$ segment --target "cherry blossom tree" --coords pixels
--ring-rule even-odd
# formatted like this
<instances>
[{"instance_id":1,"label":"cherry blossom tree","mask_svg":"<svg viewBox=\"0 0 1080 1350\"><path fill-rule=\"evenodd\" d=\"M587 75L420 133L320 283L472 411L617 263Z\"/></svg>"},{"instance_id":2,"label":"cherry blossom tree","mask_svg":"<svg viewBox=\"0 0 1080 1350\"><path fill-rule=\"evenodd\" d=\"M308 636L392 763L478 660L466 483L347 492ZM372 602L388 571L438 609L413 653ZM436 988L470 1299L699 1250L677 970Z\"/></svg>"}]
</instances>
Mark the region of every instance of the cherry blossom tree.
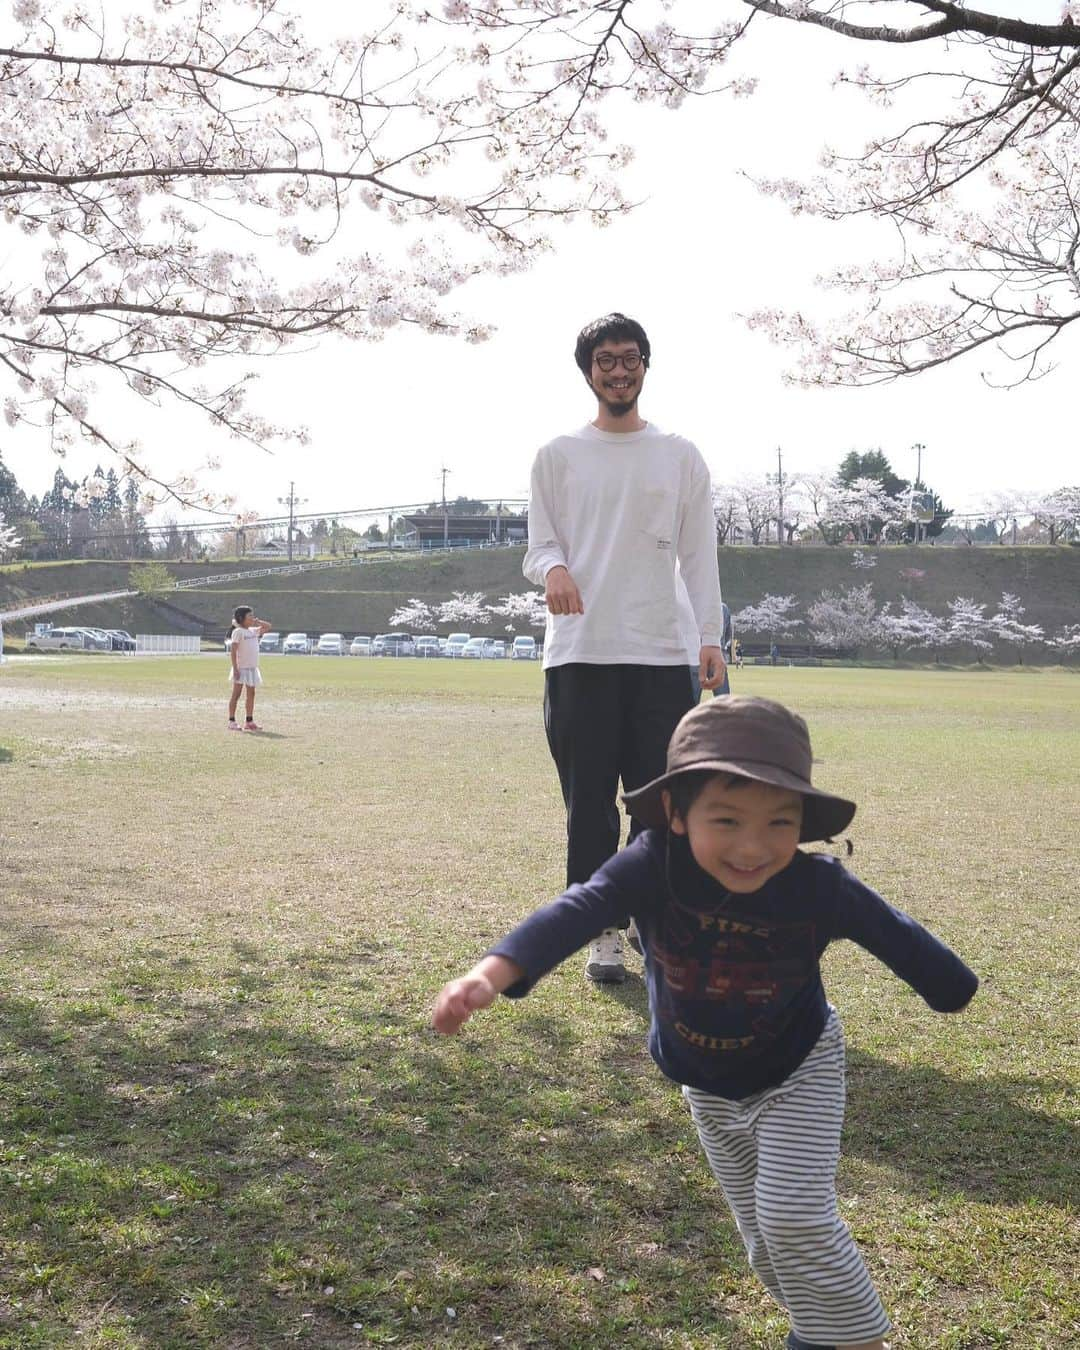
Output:
<instances>
[{"instance_id":1,"label":"cherry blossom tree","mask_svg":"<svg viewBox=\"0 0 1080 1350\"><path fill-rule=\"evenodd\" d=\"M992 648L989 621L985 613L986 605L965 597L957 597L948 603L950 614L947 624L948 638L951 645L973 647L980 665L984 653Z\"/></svg>"},{"instance_id":2,"label":"cherry blossom tree","mask_svg":"<svg viewBox=\"0 0 1080 1350\"><path fill-rule=\"evenodd\" d=\"M878 540L886 522L898 520L903 512L898 501L889 495L876 479L861 476L849 484L838 483L828 502L828 515L831 523L846 525L860 542L868 543Z\"/></svg>"},{"instance_id":3,"label":"cherry blossom tree","mask_svg":"<svg viewBox=\"0 0 1080 1350\"><path fill-rule=\"evenodd\" d=\"M1036 522L1046 530L1051 544L1067 542L1080 538L1080 486L1063 487L1035 499L1031 504L1031 513Z\"/></svg>"},{"instance_id":4,"label":"cherry blossom tree","mask_svg":"<svg viewBox=\"0 0 1080 1350\"><path fill-rule=\"evenodd\" d=\"M734 492L739 504L740 523L744 523L750 535L751 543L756 545L761 543L770 523L777 518L778 500L776 487L765 478L747 477L734 484Z\"/></svg>"},{"instance_id":5,"label":"cherry blossom tree","mask_svg":"<svg viewBox=\"0 0 1080 1350\"><path fill-rule=\"evenodd\" d=\"M732 0L718 12L719 25L702 35L699 5L682 0L448 0L442 17L481 44L487 61L512 80L510 109L531 98L560 137L602 128L616 94L677 108L691 97L724 89L736 97L753 94L764 45L783 20L792 35L815 28L833 35L839 60L848 52L889 54L879 74L860 64L839 75L839 83L894 115L892 123L861 147L826 148L817 179L762 181L762 189L786 200L794 211L834 219L870 215L894 225L902 247L866 267L841 266L822 279L828 287L859 296L860 307L832 323L806 315L764 311L750 321L802 349L796 379L809 383L869 383L917 373L969 353L998 353L1021 363L1014 378L1034 376L1046 368L1045 349L1080 313L1075 267L1074 143L1080 79L1080 4L1065 4L1059 23L1032 23L1021 0L1012 0L1013 13L997 16L952 0L888 1L888 23L877 23L874 0Z\"/></svg>"},{"instance_id":6,"label":"cherry blossom tree","mask_svg":"<svg viewBox=\"0 0 1080 1350\"><path fill-rule=\"evenodd\" d=\"M490 615L507 619L507 630L511 631L522 624L537 628L545 628L547 618L547 608L543 593L534 591L527 591L522 593L513 593L501 598L497 604L488 606L487 610Z\"/></svg>"},{"instance_id":7,"label":"cherry blossom tree","mask_svg":"<svg viewBox=\"0 0 1080 1350\"><path fill-rule=\"evenodd\" d=\"M988 620L988 629L994 640L1015 645L1017 650L1018 664L1023 664L1023 650L1025 645L1041 642L1045 636L1042 625L1022 623L1022 615L1026 612L1017 595L1003 591L997 610Z\"/></svg>"},{"instance_id":8,"label":"cherry blossom tree","mask_svg":"<svg viewBox=\"0 0 1080 1350\"><path fill-rule=\"evenodd\" d=\"M816 472L799 474L797 480L810 517L825 543L837 544L843 536L843 524L836 522L833 516L833 500L841 485L835 473Z\"/></svg>"},{"instance_id":9,"label":"cherry blossom tree","mask_svg":"<svg viewBox=\"0 0 1080 1350\"><path fill-rule=\"evenodd\" d=\"M485 626L489 621L489 613L483 592L454 592L452 598L435 607L434 614L438 623L445 626L458 624Z\"/></svg>"},{"instance_id":10,"label":"cherry blossom tree","mask_svg":"<svg viewBox=\"0 0 1080 1350\"><path fill-rule=\"evenodd\" d=\"M986 522L992 526L999 543L1005 543L1011 530L1015 529L1019 520L1029 518L1031 514L1031 504L1028 495L1012 490L1004 490L990 494L983 504Z\"/></svg>"},{"instance_id":11,"label":"cherry blossom tree","mask_svg":"<svg viewBox=\"0 0 1080 1350\"><path fill-rule=\"evenodd\" d=\"M829 31L860 46L903 47L908 60L881 74L861 65L839 80L881 107L896 109L894 125L856 151L826 152L824 172L809 182L782 180L761 184L800 212L834 219L868 214L891 222L902 240L895 258L882 257L867 266L840 266L821 279L826 287L859 297L860 308L826 322L798 313L759 312L750 321L778 340L800 346L797 381L810 384L868 384L918 373L968 354L1017 364L1004 383L1037 377L1051 366L1047 348L1080 314L1080 288L1075 267L1077 206L1075 144L1080 72L1080 6L1064 5L1060 24L1028 23L1018 0L1014 16L999 17L947 0L891 6L888 26L866 20L870 6L851 0L808 0L798 3L745 0L755 10Z\"/></svg>"},{"instance_id":12,"label":"cherry blossom tree","mask_svg":"<svg viewBox=\"0 0 1080 1350\"><path fill-rule=\"evenodd\" d=\"M713 487L713 504L718 544L723 545L733 542L741 511L741 498L733 486L720 484Z\"/></svg>"},{"instance_id":13,"label":"cherry blossom tree","mask_svg":"<svg viewBox=\"0 0 1080 1350\"><path fill-rule=\"evenodd\" d=\"M771 642L790 636L802 626L802 621L794 616L793 612L799 603L794 595L781 596L766 594L756 604L745 607L731 617L734 631L745 631L766 634Z\"/></svg>"},{"instance_id":14,"label":"cherry blossom tree","mask_svg":"<svg viewBox=\"0 0 1080 1350\"><path fill-rule=\"evenodd\" d=\"M166 492L187 503L206 502L195 471L163 484L115 406L115 396L199 411L216 427L263 446L304 430L272 424L247 405L251 363L327 332L375 342L399 325L481 341L488 329L449 308L447 298L473 276L514 272L546 246L540 227L554 217L583 214L602 222L626 205L612 178L630 152L608 144L587 109L565 110L577 98L572 79L547 71L552 86L538 102L522 73L530 62L507 29L501 54L492 46L502 21L476 6L446 4L444 19L390 0L375 0L324 40L307 37L298 18L270 0L183 0L118 7L17 0L0 57L0 195L9 237L6 276L0 287L0 369L9 381L3 410L9 425L32 424L58 454L82 439L113 451L147 489L144 511ZM460 20L477 30L455 49ZM223 357L249 366L221 376ZM327 21L308 12L305 27ZM220 376L204 383L204 367Z\"/></svg>"},{"instance_id":15,"label":"cherry blossom tree","mask_svg":"<svg viewBox=\"0 0 1080 1350\"><path fill-rule=\"evenodd\" d=\"M1049 644L1066 656L1080 655L1080 624L1063 625L1054 635Z\"/></svg>"},{"instance_id":16,"label":"cherry blossom tree","mask_svg":"<svg viewBox=\"0 0 1080 1350\"><path fill-rule=\"evenodd\" d=\"M410 598L405 605L399 607L390 615L389 624L392 629L401 628L407 630L420 630L432 627L435 621L432 607L426 603L416 598Z\"/></svg>"},{"instance_id":17,"label":"cherry blossom tree","mask_svg":"<svg viewBox=\"0 0 1080 1350\"><path fill-rule=\"evenodd\" d=\"M891 651L895 660L899 660L902 652L921 649L934 650L947 644L948 630L946 624L929 610L905 596L901 598L899 612L894 613L890 604L885 604L876 619L877 641Z\"/></svg>"},{"instance_id":18,"label":"cherry blossom tree","mask_svg":"<svg viewBox=\"0 0 1080 1350\"><path fill-rule=\"evenodd\" d=\"M162 0L123 11L62 0L13 0L15 26L0 53L0 189L11 248L0 294L0 352L8 424L32 424L58 453L82 440L111 449L148 490L144 511L166 490L186 502L202 501L201 468L163 485L112 396L200 411L214 427L264 446L304 430L270 423L248 400L254 364L327 332L376 342L401 325L480 341L487 326L457 313L449 299L473 276L514 272L548 247L547 223L578 215L602 225L628 207L623 188L632 150L614 139L622 99L673 109L704 93L752 94L757 36L767 43L771 19L831 31L839 50L897 44L920 57L905 74L875 76L860 66L841 81L872 100L896 103L899 128L853 154L831 153L817 181L762 184L801 211L833 218L869 214L893 222L906 243L898 258L834 270L826 284L864 297L860 311L835 326L800 315L759 315L752 320L804 349L798 377L810 383L863 383L915 373L967 353L999 347L1031 376L1045 368L1047 346L1080 315L1073 152L1080 91L1080 30L1073 21L1040 25L942 0L899 6L899 23L874 26L857 0L733 0L703 35L696 0L364 0L342 35L314 38L303 30L331 21L314 5L299 19L271 0ZM743 49L749 74L734 68Z\"/></svg>"},{"instance_id":19,"label":"cherry blossom tree","mask_svg":"<svg viewBox=\"0 0 1080 1350\"><path fill-rule=\"evenodd\" d=\"M872 583L857 587L843 587L836 591L824 589L819 599L807 610L807 622L816 645L830 649L853 649L857 657L859 648L874 645L878 639L877 612Z\"/></svg>"}]
</instances>

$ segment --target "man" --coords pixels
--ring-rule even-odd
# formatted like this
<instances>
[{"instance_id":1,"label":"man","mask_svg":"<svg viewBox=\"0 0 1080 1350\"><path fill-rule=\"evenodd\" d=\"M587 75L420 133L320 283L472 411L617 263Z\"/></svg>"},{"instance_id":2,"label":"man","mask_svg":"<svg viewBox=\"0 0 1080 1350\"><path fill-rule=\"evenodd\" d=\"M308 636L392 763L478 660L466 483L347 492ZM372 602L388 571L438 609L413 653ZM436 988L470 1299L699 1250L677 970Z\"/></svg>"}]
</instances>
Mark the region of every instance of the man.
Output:
<instances>
[{"instance_id":1,"label":"man","mask_svg":"<svg viewBox=\"0 0 1080 1350\"><path fill-rule=\"evenodd\" d=\"M529 544L522 569L529 580L544 587L548 613L544 647L546 733L567 808L567 884L584 881L617 850L619 841L618 785L630 792L664 772L668 740L681 717L697 701L687 660L687 630L696 634L700 688L714 691L727 674L721 647L723 626L710 472L693 444L642 419L637 405L652 352L642 325L616 312L587 326L578 337L574 358L599 405L595 421L542 447L534 462L530 489ZM590 945L586 976L601 983L625 980L621 931L608 929ZM643 827L632 819L630 838Z\"/></svg>"}]
</instances>

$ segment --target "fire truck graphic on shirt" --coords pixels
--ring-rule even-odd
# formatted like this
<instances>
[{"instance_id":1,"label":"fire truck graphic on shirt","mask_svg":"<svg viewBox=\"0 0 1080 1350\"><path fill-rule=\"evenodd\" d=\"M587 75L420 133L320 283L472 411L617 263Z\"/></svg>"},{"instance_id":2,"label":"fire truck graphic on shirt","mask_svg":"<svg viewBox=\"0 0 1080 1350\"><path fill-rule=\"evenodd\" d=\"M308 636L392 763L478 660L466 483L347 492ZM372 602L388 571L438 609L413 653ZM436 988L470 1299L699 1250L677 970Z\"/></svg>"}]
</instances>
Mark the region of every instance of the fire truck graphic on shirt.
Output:
<instances>
[{"instance_id":1,"label":"fire truck graphic on shirt","mask_svg":"<svg viewBox=\"0 0 1080 1350\"><path fill-rule=\"evenodd\" d=\"M705 1049L745 1049L760 1039L770 1040L780 1033L786 1020L785 1011L816 968L814 924L805 922L765 922L684 910L659 926L651 950L659 978L659 1017L674 1027L680 1036ZM700 1006L702 1017L694 1018L695 1004Z\"/></svg>"}]
</instances>

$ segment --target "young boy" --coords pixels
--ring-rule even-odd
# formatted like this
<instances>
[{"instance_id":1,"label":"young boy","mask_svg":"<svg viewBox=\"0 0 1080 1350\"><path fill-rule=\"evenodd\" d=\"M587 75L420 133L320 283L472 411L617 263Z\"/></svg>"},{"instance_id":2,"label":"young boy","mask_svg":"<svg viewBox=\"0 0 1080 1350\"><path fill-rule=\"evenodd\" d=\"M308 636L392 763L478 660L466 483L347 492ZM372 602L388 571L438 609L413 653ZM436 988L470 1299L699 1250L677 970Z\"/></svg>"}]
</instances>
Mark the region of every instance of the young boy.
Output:
<instances>
[{"instance_id":1,"label":"young boy","mask_svg":"<svg viewBox=\"0 0 1080 1350\"><path fill-rule=\"evenodd\" d=\"M255 690L262 682L258 666L260 638L272 627L269 623L256 618L250 606L239 606L234 611L233 619L234 625L230 638L231 675L232 689L229 702L227 730L236 732L241 729L236 720L236 712L241 692L244 692L246 717L243 731L256 732L263 730L254 720Z\"/></svg>"},{"instance_id":2,"label":"young boy","mask_svg":"<svg viewBox=\"0 0 1080 1350\"><path fill-rule=\"evenodd\" d=\"M914 988L938 1012L958 1011L971 1001L978 979L954 953L914 920L893 908L826 854L803 853L799 843L832 838L850 824L855 804L811 786L811 746L805 721L772 700L735 695L701 704L681 719L669 746L666 772L625 799L648 829L592 876L528 918L492 948L468 974L444 986L434 1007L433 1026L450 1035L501 992L517 998L620 914L631 914L643 944L651 1017L648 1049L663 1072L681 1086L711 1168L731 1206L752 1267L791 1318L790 1350L882 1350L889 1322L845 1223L837 1215L835 1182L845 1097L843 1031L823 989L819 961L829 942L846 938L863 946Z\"/></svg>"}]
</instances>

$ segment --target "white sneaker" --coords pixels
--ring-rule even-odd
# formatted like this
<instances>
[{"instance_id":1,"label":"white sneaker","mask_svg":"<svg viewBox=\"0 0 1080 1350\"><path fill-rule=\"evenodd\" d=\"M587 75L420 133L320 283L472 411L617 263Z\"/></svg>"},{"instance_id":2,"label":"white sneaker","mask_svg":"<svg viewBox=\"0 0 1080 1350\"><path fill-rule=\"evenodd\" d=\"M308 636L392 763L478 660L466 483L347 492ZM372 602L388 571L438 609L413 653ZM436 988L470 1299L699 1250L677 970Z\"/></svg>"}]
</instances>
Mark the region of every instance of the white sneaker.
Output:
<instances>
[{"instance_id":1,"label":"white sneaker","mask_svg":"<svg viewBox=\"0 0 1080 1350\"><path fill-rule=\"evenodd\" d=\"M614 983L623 982L626 978L626 971L624 963L624 950L621 932L617 929L606 929L590 945L585 970L586 977L595 982L601 983L610 982Z\"/></svg>"},{"instance_id":2,"label":"white sneaker","mask_svg":"<svg viewBox=\"0 0 1080 1350\"><path fill-rule=\"evenodd\" d=\"M644 955L640 934L633 918L631 916L626 932L628 945L639 955Z\"/></svg>"}]
</instances>

